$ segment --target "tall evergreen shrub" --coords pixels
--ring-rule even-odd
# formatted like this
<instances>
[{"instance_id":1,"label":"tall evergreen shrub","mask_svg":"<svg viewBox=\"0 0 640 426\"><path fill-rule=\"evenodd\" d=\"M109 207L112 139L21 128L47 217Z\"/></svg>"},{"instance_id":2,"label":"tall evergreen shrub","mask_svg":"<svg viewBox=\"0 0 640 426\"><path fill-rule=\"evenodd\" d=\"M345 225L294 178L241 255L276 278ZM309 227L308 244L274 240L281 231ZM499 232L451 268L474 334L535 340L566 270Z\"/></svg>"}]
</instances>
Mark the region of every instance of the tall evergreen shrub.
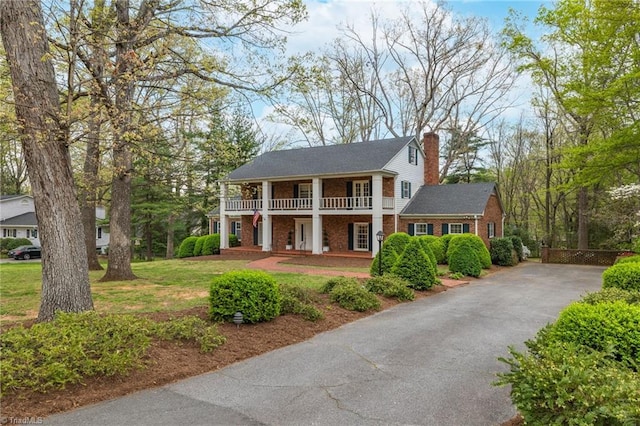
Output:
<instances>
[{"instance_id":1,"label":"tall evergreen shrub","mask_svg":"<svg viewBox=\"0 0 640 426\"><path fill-rule=\"evenodd\" d=\"M418 238L412 238L409 243L393 267L391 272L409 282L411 287L418 290L425 290L429 289L435 285L437 281L436 276L436 272L434 267L432 261L424 250Z\"/></svg>"}]
</instances>

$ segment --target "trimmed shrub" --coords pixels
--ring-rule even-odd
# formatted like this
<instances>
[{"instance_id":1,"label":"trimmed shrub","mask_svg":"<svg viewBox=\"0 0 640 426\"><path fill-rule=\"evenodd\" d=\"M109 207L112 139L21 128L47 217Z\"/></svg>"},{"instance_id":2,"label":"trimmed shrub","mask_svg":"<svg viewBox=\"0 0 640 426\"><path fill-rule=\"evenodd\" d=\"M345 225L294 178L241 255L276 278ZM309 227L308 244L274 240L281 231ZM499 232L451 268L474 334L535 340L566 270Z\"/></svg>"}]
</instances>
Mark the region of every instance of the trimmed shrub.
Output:
<instances>
[{"instance_id":1,"label":"trimmed shrub","mask_svg":"<svg viewBox=\"0 0 640 426\"><path fill-rule=\"evenodd\" d=\"M448 261L452 251L463 241L468 241L476 253L483 269L489 269L491 266L491 256L482 239L478 236L473 234L466 233L457 235L451 238L448 247L447 255Z\"/></svg>"},{"instance_id":2,"label":"trimmed shrub","mask_svg":"<svg viewBox=\"0 0 640 426\"><path fill-rule=\"evenodd\" d=\"M423 240L427 242L436 259L436 264L446 264L444 245L440 238L432 235L424 235L419 237L423 239Z\"/></svg>"},{"instance_id":3,"label":"trimmed shrub","mask_svg":"<svg viewBox=\"0 0 640 426\"><path fill-rule=\"evenodd\" d=\"M206 236L201 236L197 239L193 249L193 256L200 256L202 255L202 251L203 245L208 236L209 235L204 235Z\"/></svg>"},{"instance_id":4,"label":"trimmed shrub","mask_svg":"<svg viewBox=\"0 0 640 426\"><path fill-rule=\"evenodd\" d=\"M376 294L380 294L386 297L395 298L400 301L409 301L415 299L415 293L409 286L409 282L399 277L392 275L386 275L379 277L374 277L366 281L365 288L369 291Z\"/></svg>"},{"instance_id":5,"label":"trimmed shrub","mask_svg":"<svg viewBox=\"0 0 640 426\"><path fill-rule=\"evenodd\" d=\"M452 238L458 235L459 234L445 234L440 237L440 240L443 246L443 248L445 255L444 260L446 264L448 261L448 257L449 245Z\"/></svg>"},{"instance_id":6,"label":"trimmed shrub","mask_svg":"<svg viewBox=\"0 0 640 426\"><path fill-rule=\"evenodd\" d=\"M344 284L358 284L357 278L350 277L341 276L329 279L320 289L320 293L328 294L336 286Z\"/></svg>"},{"instance_id":7,"label":"trimmed shrub","mask_svg":"<svg viewBox=\"0 0 640 426\"><path fill-rule=\"evenodd\" d=\"M580 301L582 303L594 304L621 301L631 304L640 304L640 291L635 291L625 290L613 287L611 287L593 293L589 293L583 297Z\"/></svg>"},{"instance_id":8,"label":"trimmed shrub","mask_svg":"<svg viewBox=\"0 0 640 426\"><path fill-rule=\"evenodd\" d=\"M178 252L178 258L192 257L194 251L195 245L199 237L191 236L184 239L180 245Z\"/></svg>"},{"instance_id":9,"label":"trimmed shrub","mask_svg":"<svg viewBox=\"0 0 640 426\"><path fill-rule=\"evenodd\" d=\"M497 385L511 385L511 400L525 420L526 424L543 426L550 425L617 425L636 424L640 414L640 376L632 371L621 367L604 353L593 351L584 351L574 343L557 343L549 345L539 345L536 349L531 341L526 343L532 353L523 354L510 347L510 359L499 358L511 368L508 373L500 373Z\"/></svg>"},{"instance_id":10,"label":"trimmed shrub","mask_svg":"<svg viewBox=\"0 0 640 426\"><path fill-rule=\"evenodd\" d=\"M396 275L406 280L410 283L410 287L419 290L427 290L434 286L437 281L435 268L430 258L425 252L418 238L413 238L410 242L393 267L391 272Z\"/></svg>"},{"instance_id":11,"label":"trimmed shrub","mask_svg":"<svg viewBox=\"0 0 640 426\"><path fill-rule=\"evenodd\" d=\"M640 263L640 255L634 255L630 256L626 256L620 257L616 259L615 264L626 263Z\"/></svg>"},{"instance_id":12,"label":"trimmed shrub","mask_svg":"<svg viewBox=\"0 0 640 426\"><path fill-rule=\"evenodd\" d=\"M474 247L471 242L466 239L461 239L453 246L450 245L449 266L449 270L454 273L458 272L467 276L479 277L482 269L482 264ZM452 239L451 243L457 240Z\"/></svg>"},{"instance_id":13,"label":"trimmed shrub","mask_svg":"<svg viewBox=\"0 0 640 426\"><path fill-rule=\"evenodd\" d=\"M393 246L385 243L382 245L382 250L377 253L374 259L371 264L370 269L370 274L373 276L379 276L379 265L380 257L382 256L382 274L390 273L393 266L398 259L398 255Z\"/></svg>"},{"instance_id":14,"label":"trimmed shrub","mask_svg":"<svg viewBox=\"0 0 640 426\"><path fill-rule=\"evenodd\" d=\"M211 234L206 236L203 244L201 254L204 256L208 255L212 255L219 252L220 248L220 234Z\"/></svg>"},{"instance_id":15,"label":"trimmed shrub","mask_svg":"<svg viewBox=\"0 0 640 426\"><path fill-rule=\"evenodd\" d=\"M245 323L254 323L271 320L280 314L280 291L275 279L267 273L260 271L243 270L228 272L213 278L210 293L210 316L213 321L231 321L236 312L241 312Z\"/></svg>"},{"instance_id":16,"label":"trimmed shrub","mask_svg":"<svg viewBox=\"0 0 640 426\"><path fill-rule=\"evenodd\" d=\"M429 237L431 236L418 236L413 238L417 238L421 245L423 249L431 261L432 265L433 265L434 271L438 269L437 268L438 263L435 255L431 249L431 247L429 243Z\"/></svg>"},{"instance_id":17,"label":"trimmed shrub","mask_svg":"<svg viewBox=\"0 0 640 426\"><path fill-rule=\"evenodd\" d=\"M640 291L640 263L631 262L629 263L618 263L606 269L603 274L603 288L607 288L614 287L626 290L636 290Z\"/></svg>"},{"instance_id":18,"label":"trimmed shrub","mask_svg":"<svg viewBox=\"0 0 640 426\"><path fill-rule=\"evenodd\" d=\"M307 288L289 285L280 285L281 300L280 305L280 314L291 314L302 315L305 320L312 321L314 322L323 318L324 314L317 308L314 305L318 300L313 291Z\"/></svg>"},{"instance_id":19,"label":"trimmed shrub","mask_svg":"<svg viewBox=\"0 0 640 426\"><path fill-rule=\"evenodd\" d=\"M376 310L380 309L381 304L379 300L375 295L364 288L354 280L353 282L343 282L338 285L335 285L330 292L330 300L337 303L343 308L349 310L363 312L370 310Z\"/></svg>"},{"instance_id":20,"label":"trimmed shrub","mask_svg":"<svg viewBox=\"0 0 640 426\"><path fill-rule=\"evenodd\" d=\"M516 263L514 261L517 257L517 253L514 260L514 256L515 251L513 247L513 242L511 238L505 238L494 238L490 240L490 254L492 263L497 265L504 266L512 266Z\"/></svg>"},{"instance_id":21,"label":"trimmed shrub","mask_svg":"<svg viewBox=\"0 0 640 426\"><path fill-rule=\"evenodd\" d=\"M524 258L523 253L523 244L522 239L518 236L514 235L510 235L512 236L506 237L511 239L512 241L513 247L517 254L517 258L518 262L522 262Z\"/></svg>"},{"instance_id":22,"label":"trimmed shrub","mask_svg":"<svg viewBox=\"0 0 640 426\"><path fill-rule=\"evenodd\" d=\"M232 247L236 247L240 246L240 242L235 234L230 234L229 237L229 246Z\"/></svg>"},{"instance_id":23,"label":"trimmed shrub","mask_svg":"<svg viewBox=\"0 0 640 426\"><path fill-rule=\"evenodd\" d=\"M404 250L411 240L411 236L409 234L402 232L398 232L392 234L387 237L383 244L383 248L388 245L395 251L398 256L401 255Z\"/></svg>"},{"instance_id":24,"label":"trimmed shrub","mask_svg":"<svg viewBox=\"0 0 640 426\"><path fill-rule=\"evenodd\" d=\"M583 303L573 303L563 310L558 319L549 330L549 339L578 344L600 352L607 352L627 368L631 368L637 371L640 366L640 306L619 301L608 303L599 303L594 305Z\"/></svg>"}]
</instances>

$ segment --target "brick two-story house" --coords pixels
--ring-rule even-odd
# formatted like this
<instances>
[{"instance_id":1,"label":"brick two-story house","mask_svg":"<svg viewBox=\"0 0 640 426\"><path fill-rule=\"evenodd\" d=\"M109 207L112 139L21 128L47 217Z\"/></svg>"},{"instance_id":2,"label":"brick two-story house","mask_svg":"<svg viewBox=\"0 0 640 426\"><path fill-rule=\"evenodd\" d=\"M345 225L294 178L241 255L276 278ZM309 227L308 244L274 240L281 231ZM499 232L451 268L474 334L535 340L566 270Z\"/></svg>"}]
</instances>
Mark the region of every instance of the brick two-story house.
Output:
<instances>
[{"instance_id":1,"label":"brick two-story house","mask_svg":"<svg viewBox=\"0 0 640 426\"><path fill-rule=\"evenodd\" d=\"M435 133L426 133L421 145L414 136L356 143L268 152L233 171L220 184L220 207L210 218L210 232L218 232L223 236L233 233L239 236L243 247L260 247L264 251L285 251L289 249L319 254L324 251L369 253L374 257L378 249L374 234L381 230L385 235L400 231L416 234L476 233L488 244L490 237L502 235L503 211L496 184L472 184L438 185L439 141ZM228 238L222 238L221 249L229 248Z\"/></svg>"}]
</instances>

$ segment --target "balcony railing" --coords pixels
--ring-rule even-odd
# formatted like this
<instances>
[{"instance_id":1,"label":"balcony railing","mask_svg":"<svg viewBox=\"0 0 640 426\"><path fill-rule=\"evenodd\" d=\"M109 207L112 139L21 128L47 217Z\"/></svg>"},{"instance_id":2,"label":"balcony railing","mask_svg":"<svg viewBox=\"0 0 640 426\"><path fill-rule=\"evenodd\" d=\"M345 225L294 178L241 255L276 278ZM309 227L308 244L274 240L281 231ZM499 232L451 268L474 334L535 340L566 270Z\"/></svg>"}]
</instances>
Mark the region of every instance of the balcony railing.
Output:
<instances>
[{"instance_id":1,"label":"balcony railing","mask_svg":"<svg viewBox=\"0 0 640 426\"><path fill-rule=\"evenodd\" d=\"M320 210L372 210L372 197L325 197L320 199ZM275 199L269 200L269 210L274 211L309 210L313 210L313 200L310 198L290 198L288 199ZM225 206L227 211L249 211L262 210L262 200L227 200ZM390 197L383 197L382 206L384 210L394 209L394 198Z\"/></svg>"}]
</instances>

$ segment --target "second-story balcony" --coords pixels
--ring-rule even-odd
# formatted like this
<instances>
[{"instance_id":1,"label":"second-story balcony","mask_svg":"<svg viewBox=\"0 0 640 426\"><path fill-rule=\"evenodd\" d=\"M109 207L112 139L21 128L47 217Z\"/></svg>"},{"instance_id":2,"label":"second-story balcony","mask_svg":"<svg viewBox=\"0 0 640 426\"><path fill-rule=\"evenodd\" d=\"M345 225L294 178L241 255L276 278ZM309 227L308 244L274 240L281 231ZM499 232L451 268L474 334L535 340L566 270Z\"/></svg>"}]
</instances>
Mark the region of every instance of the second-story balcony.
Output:
<instances>
[{"instance_id":1,"label":"second-story balcony","mask_svg":"<svg viewBox=\"0 0 640 426\"><path fill-rule=\"evenodd\" d=\"M320 199L320 210L342 211L365 210L371 210L373 203L372 197L324 197ZM313 199L309 198L288 198L284 199L273 199L269 200L269 210L274 212L281 211L309 211L313 210ZM263 200L227 200L225 204L226 211L233 212L251 212L263 210ZM383 197L382 204L383 210L393 210L394 206L394 199L391 197Z\"/></svg>"}]
</instances>

